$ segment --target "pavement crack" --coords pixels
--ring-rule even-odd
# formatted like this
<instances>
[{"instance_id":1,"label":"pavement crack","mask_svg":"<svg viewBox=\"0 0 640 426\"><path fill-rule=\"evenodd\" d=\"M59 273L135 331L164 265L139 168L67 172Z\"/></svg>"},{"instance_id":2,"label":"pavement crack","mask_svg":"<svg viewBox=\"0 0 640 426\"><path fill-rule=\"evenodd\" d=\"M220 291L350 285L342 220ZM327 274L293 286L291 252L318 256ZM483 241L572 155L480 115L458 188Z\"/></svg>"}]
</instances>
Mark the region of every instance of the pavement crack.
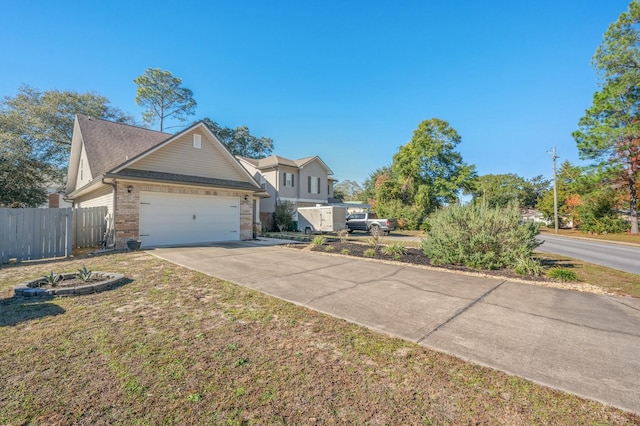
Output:
<instances>
[{"instance_id":1,"label":"pavement crack","mask_svg":"<svg viewBox=\"0 0 640 426\"><path fill-rule=\"evenodd\" d=\"M610 300L636 311L640 311L640 309L637 308L612 297L608 297L609 299Z\"/></svg>"},{"instance_id":2,"label":"pavement crack","mask_svg":"<svg viewBox=\"0 0 640 426\"><path fill-rule=\"evenodd\" d=\"M507 310L534 317L548 320L552 321L577 327L585 328L590 330L607 333L612 333L620 335L625 336L636 338L640 337L640 335L628 332L618 330L614 329L610 329L594 327L583 323L579 323L559 318L546 315L539 314L521 309L514 308L500 304L489 303L486 305L495 306ZM623 305L627 306L626 304L622 303ZM633 309L637 308L631 307Z\"/></svg>"},{"instance_id":3,"label":"pavement crack","mask_svg":"<svg viewBox=\"0 0 640 426\"><path fill-rule=\"evenodd\" d=\"M314 298L306 302L306 303L310 304L324 298L329 297L334 295L357 287L362 285L366 285L372 283L377 282L381 279L386 279L392 277L397 274L398 270L396 270L384 276L379 277L369 280L363 282L355 283L353 285L335 290L323 295Z\"/></svg>"},{"instance_id":4,"label":"pavement crack","mask_svg":"<svg viewBox=\"0 0 640 426\"><path fill-rule=\"evenodd\" d=\"M437 326L422 337L415 342L419 344L421 343L432 335L437 331L444 327L471 308L500 287L508 281L504 280L492 288L487 291L483 294L461 309L459 310L452 316Z\"/></svg>"}]
</instances>

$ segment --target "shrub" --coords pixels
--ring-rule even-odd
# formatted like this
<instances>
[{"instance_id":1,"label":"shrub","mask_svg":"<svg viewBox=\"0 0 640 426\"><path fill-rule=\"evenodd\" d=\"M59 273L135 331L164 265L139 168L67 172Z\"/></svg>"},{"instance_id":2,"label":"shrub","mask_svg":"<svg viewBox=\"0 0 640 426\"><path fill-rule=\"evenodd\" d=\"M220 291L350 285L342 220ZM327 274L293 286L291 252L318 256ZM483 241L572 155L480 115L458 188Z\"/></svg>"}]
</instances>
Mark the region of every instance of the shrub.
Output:
<instances>
[{"instance_id":1,"label":"shrub","mask_svg":"<svg viewBox=\"0 0 640 426\"><path fill-rule=\"evenodd\" d=\"M521 223L517 206L512 204L505 208L492 208L476 204L463 206L453 205L435 212L429 219L430 227L429 238L422 240L422 248L425 255L429 257L434 264L464 265L469 267L483 269L497 269L509 267L517 264L518 259L531 257L533 250L542 243L534 238L539 232L539 225L532 222Z\"/></svg>"},{"instance_id":2,"label":"shrub","mask_svg":"<svg viewBox=\"0 0 640 426\"><path fill-rule=\"evenodd\" d=\"M381 242L381 238L379 233L375 234L370 234L372 235L365 240L366 244L371 248L375 249L379 246Z\"/></svg>"},{"instance_id":3,"label":"shrub","mask_svg":"<svg viewBox=\"0 0 640 426\"><path fill-rule=\"evenodd\" d=\"M274 220L276 225L280 231L293 231L293 216L296 211L295 206L291 201L282 201L278 200L276 204L274 215Z\"/></svg>"},{"instance_id":4,"label":"shrub","mask_svg":"<svg viewBox=\"0 0 640 426\"><path fill-rule=\"evenodd\" d=\"M348 236L349 234L347 229L342 229L344 230L339 230L337 233L337 235L341 243L346 243L348 239Z\"/></svg>"},{"instance_id":5,"label":"shrub","mask_svg":"<svg viewBox=\"0 0 640 426\"><path fill-rule=\"evenodd\" d=\"M528 258L522 258L518 259L513 267L514 272L519 275L528 276L541 276L543 273L543 269L539 261L536 259L530 257Z\"/></svg>"},{"instance_id":6,"label":"shrub","mask_svg":"<svg viewBox=\"0 0 640 426\"><path fill-rule=\"evenodd\" d=\"M316 246L321 246L325 244L326 242L326 238L322 236L318 235L319 236L315 236L311 241L311 245L312 244Z\"/></svg>"},{"instance_id":7,"label":"shrub","mask_svg":"<svg viewBox=\"0 0 640 426\"><path fill-rule=\"evenodd\" d=\"M331 245L329 245L325 247L325 251L328 252L333 252L335 249L335 247Z\"/></svg>"},{"instance_id":8,"label":"shrub","mask_svg":"<svg viewBox=\"0 0 640 426\"><path fill-rule=\"evenodd\" d=\"M347 248L343 248L345 249L342 249L340 253L344 255L348 255L350 252L351 251Z\"/></svg>"},{"instance_id":9,"label":"shrub","mask_svg":"<svg viewBox=\"0 0 640 426\"><path fill-rule=\"evenodd\" d=\"M370 249L366 249L363 254L366 257L374 257L376 252L377 251L373 248L368 248Z\"/></svg>"},{"instance_id":10,"label":"shrub","mask_svg":"<svg viewBox=\"0 0 640 426\"><path fill-rule=\"evenodd\" d=\"M389 245L383 246L381 250L383 254L393 256L394 258L398 258L403 255L407 253L407 248L401 243L394 243Z\"/></svg>"},{"instance_id":11,"label":"shrub","mask_svg":"<svg viewBox=\"0 0 640 426\"><path fill-rule=\"evenodd\" d=\"M571 270L564 268L558 267L560 268L554 268L548 271L547 274L548 278L557 279L564 282L569 281L577 281L577 276L575 272Z\"/></svg>"},{"instance_id":12,"label":"shrub","mask_svg":"<svg viewBox=\"0 0 640 426\"><path fill-rule=\"evenodd\" d=\"M590 216L584 219L578 228L583 232L589 232L598 234L615 233L623 233L630 229L630 223L622 218L610 215L597 218L594 216Z\"/></svg>"}]
</instances>

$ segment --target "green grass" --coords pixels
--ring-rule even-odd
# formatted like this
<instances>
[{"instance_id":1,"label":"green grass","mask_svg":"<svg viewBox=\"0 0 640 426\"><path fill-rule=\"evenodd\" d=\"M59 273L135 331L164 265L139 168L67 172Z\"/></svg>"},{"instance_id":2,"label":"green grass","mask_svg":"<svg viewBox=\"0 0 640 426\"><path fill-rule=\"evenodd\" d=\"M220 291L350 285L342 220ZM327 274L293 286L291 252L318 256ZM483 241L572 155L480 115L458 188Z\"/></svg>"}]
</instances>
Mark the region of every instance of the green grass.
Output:
<instances>
[{"instance_id":1,"label":"green grass","mask_svg":"<svg viewBox=\"0 0 640 426\"><path fill-rule=\"evenodd\" d=\"M238 286L157 259L140 251L94 258L5 267L0 272L0 424L440 424L639 424L640 417L449 356ZM54 271L75 272L84 265L93 270L125 273L132 281L115 289L98 294L49 300L11 301L13 284Z\"/></svg>"}]
</instances>

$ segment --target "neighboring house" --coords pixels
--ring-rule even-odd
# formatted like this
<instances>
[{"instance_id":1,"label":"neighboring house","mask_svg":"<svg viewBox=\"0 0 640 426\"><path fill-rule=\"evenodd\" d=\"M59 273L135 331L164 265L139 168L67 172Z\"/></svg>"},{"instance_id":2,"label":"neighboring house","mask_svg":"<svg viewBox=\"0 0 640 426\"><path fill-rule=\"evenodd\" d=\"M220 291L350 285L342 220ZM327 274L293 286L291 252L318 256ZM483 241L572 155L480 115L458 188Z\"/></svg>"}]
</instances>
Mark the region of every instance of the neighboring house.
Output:
<instances>
[{"instance_id":1,"label":"neighboring house","mask_svg":"<svg viewBox=\"0 0 640 426\"><path fill-rule=\"evenodd\" d=\"M333 197L333 186L336 180L331 177L333 173L329 167L317 156L308 157L296 160L292 160L278 156L274 155L261 159L254 159L238 156L236 157L240 163L266 190L271 197L260 202L260 211L261 221L266 224L270 223L278 201L291 201L298 207L314 206L318 204L328 204L336 201Z\"/></svg>"},{"instance_id":2,"label":"neighboring house","mask_svg":"<svg viewBox=\"0 0 640 426\"><path fill-rule=\"evenodd\" d=\"M520 209L520 215L523 221L530 221L544 224L548 225L552 222L545 218L543 213L535 209L526 209L522 208L524 209Z\"/></svg>"},{"instance_id":3,"label":"neighboring house","mask_svg":"<svg viewBox=\"0 0 640 426\"><path fill-rule=\"evenodd\" d=\"M57 186L53 183L49 183L46 188L47 196L47 201L37 207L42 208L65 208L72 207L72 203L69 202L64 199L64 186Z\"/></svg>"},{"instance_id":4,"label":"neighboring house","mask_svg":"<svg viewBox=\"0 0 640 426\"><path fill-rule=\"evenodd\" d=\"M174 135L128 125L77 115L75 120L68 171L66 192L75 207L107 206L110 217L107 223L112 224L115 248L124 248L128 240L139 239L143 246L153 246L251 239L259 222L259 198L267 195L263 189L203 123L197 123Z\"/></svg>"}]
</instances>

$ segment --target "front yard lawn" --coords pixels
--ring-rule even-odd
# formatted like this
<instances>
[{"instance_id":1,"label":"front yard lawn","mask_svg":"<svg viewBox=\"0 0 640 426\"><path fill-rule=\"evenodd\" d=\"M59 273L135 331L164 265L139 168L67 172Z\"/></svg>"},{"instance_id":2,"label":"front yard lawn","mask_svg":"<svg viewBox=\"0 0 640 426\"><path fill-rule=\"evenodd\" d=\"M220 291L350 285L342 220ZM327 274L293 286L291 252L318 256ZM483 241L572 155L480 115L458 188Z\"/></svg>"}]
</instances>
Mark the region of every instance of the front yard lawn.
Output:
<instances>
[{"instance_id":1,"label":"front yard lawn","mask_svg":"<svg viewBox=\"0 0 640 426\"><path fill-rule=\"evenodd\" d=\"M640 424L639 416L529 382L397 339L159 260L141 251L90 258L3 267L0 271L0 424L427 424ZM43 300L12 300L14 284L51 272L75 272L85 264L89 269L124 273L131 281L111 291L78 297Z\"/></svg>"}]
</instances>

